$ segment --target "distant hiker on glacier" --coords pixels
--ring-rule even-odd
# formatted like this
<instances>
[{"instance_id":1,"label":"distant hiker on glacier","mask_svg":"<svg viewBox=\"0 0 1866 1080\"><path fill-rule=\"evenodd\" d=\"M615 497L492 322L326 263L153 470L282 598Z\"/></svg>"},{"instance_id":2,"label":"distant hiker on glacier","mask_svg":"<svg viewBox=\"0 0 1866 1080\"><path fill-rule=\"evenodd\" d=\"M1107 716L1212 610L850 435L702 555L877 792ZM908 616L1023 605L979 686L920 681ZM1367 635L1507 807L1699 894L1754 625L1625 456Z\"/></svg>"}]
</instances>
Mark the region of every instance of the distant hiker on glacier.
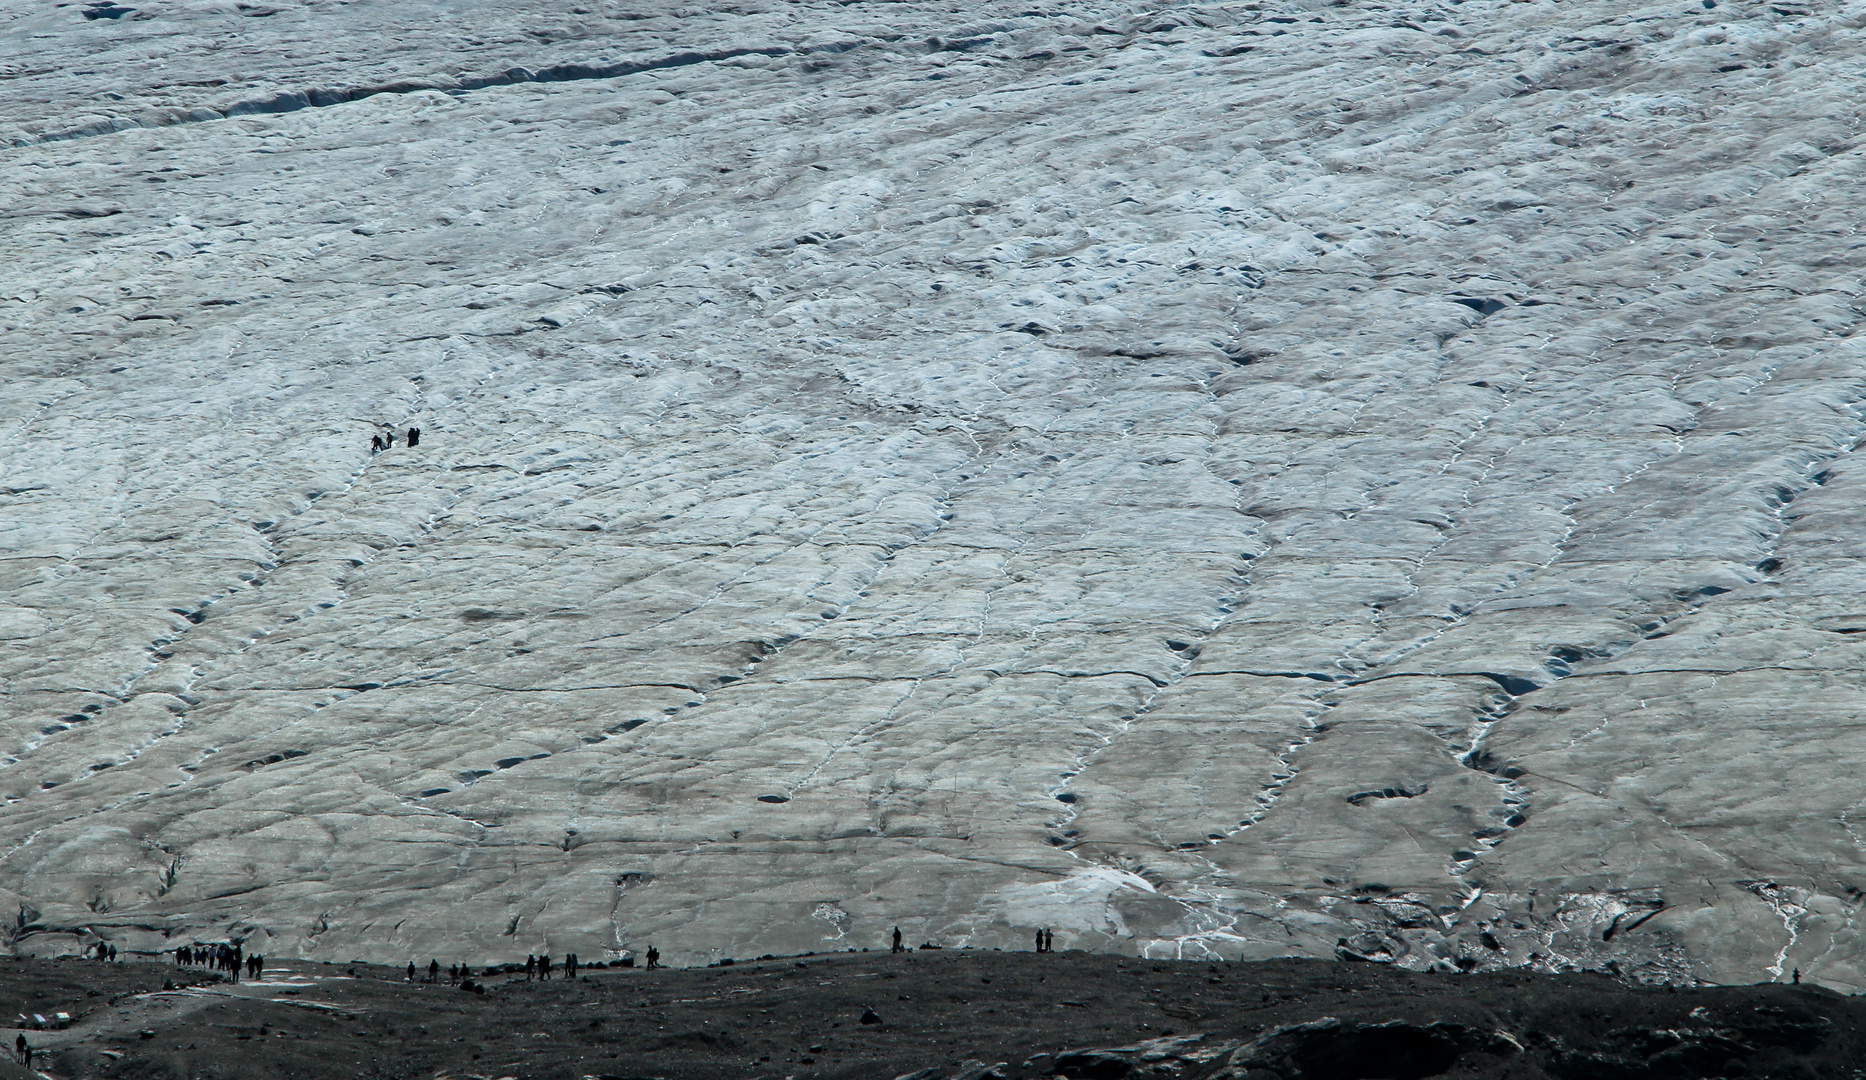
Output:
<instances>
[{"instance_id":1,"label":"distant hiker on glacier","mask_svg":"<svg viewBox=\"0 0 1866 1080\"><path fill-rule=\"evenodd\" d=\"M408 964L406 970L406 981L412 983L416 981L416 967L412 959Z\"/></svg>"},{"instance_id":2,"label":"distant hiker on glacier","mask_svg":"<svg viewBox=\"0 0 1866 1080\"><path fill-rule=\"evenodd\" d=\"M574 981L577 977L578 962L576 954L567 952L564 964L565 979Z\"/></svg>"},{"instance_id":3,"label":"distant hiker on glacier","mask_svg":"<svg viewBox=\"0 0 1866 1080\"><path fill-rule=\"evenodd\" d=\"M525 965L525 971L526 981L531 981L535 978L537 967L537 961L534 955L528 954Z\"/></svg>"},{"instance_id":4,"label":"distant hiker on glacier","mask_svg":"<svg viewBox=\"0 0 1866 1080\"><path fill-rule=\"evenodd\" d=\"M646 954L647 962L646 967L650 970L660 967L659 960L661 955L655 946L650 945Z\"/></svg>"},{"instance_id":5,"label":"distant hiker on glacier","mask_svg":"<svg viewBox=\"0 0 1866 1080\"><path fill-rule=\"evenodd\" d=\"M420 434L420 428L412 427L408 429L406 439L406 444L410 449L418 446Z\"/></svg>"},{"instance_id":6,"label":"distant hiker on glacier","mask_svg":"<svg viewBox=\"0 0 1866 1080\"><path fill-rule=\"evenodd\" d=\"M428 977L427 981L432 984L437 984L439 976L439 968L437 959L431 959L428 971Z\"/></svg>"},{"instance_id":7,"label":"distant hiker on glacier","mask_svg":"<svg viewBox=\"0 0 1866 1080\"><path fill-rule=\"evenodd\" d=\"M384 448L380 435L372 435L372 454L381 452Z\"/></svg>"},{"instance_id":8,"label":"distant hiker on glacier","mask_svg":"<svg viewBox=\"0 0 1866 1080\"><path fill-rule=\"evenodd\" d=\"M892 932L892 945L891 952L897 954L904 951L903 940L902 933L897 925Z\"/></svg>"}]
</instances>

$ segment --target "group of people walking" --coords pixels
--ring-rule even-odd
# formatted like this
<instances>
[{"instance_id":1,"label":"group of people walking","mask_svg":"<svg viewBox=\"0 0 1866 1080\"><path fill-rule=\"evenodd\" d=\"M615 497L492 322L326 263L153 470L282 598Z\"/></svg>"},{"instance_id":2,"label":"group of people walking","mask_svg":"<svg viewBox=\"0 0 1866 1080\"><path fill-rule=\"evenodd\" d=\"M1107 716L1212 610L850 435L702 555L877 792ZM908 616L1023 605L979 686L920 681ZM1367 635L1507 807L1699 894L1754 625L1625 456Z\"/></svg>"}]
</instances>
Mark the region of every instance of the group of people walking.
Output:
<instances>
[{"instance_id":1,"label":"group of people walking","mask_svg":"<svg viewBox=\"0 0 1866 1080\"><path fill-rule=\"evenodd\" d=\"M390 428L384 434L372 436L372 453L376 453L392 448L395 444L397 433L395 429ZM405 434L406 447L413 448L418 446L421 432L419 428L410 427Z\"/></svg>"},{"instance_id":2,"label":"group of people walking","mask_svg":"<svg viewBox=\"0 0 1866 1080\"><path fill-rule=\"evenodd\" d=\"M534 977L540 981L547 981L552 977L553 962L550 956L535 957L528 954L524 968L527 981L532 981ZM564 978L570 980L576 979L579 965L577 956L573 953L567 953L561 966Z\"/></svg>"},{"instance_id":3,"label":"group of people walking","mask_svg":"<svg viewBox=\"0 0 1866 1080\"><path fill-rule=\"evenodd\" d=\"M209 946L182 946L175 950L176 965L206 967L229 974L234 982L238 982L243 972L248 978L259 979L263 974L265 959L263 955L245 956L241 944L220 943Z\"/></svg>"},{"instance_id":4,"label":"group of people walking","mask_svg":"<svg viewBox=\"0 0 1866 1080\"><path fill-rule=\"evenodd\" d=\"M564 979L575 980L582 966L576 953L567 953L560 963L548 955L541 956L528 954L523 969L527 981L549 981L555 972L560 972ZM437 960L431 960L423 979L417 965L411 961L404 972L407 982L423 981L438 984L441 970ZM474 986L472 967L464 964L455 964L447 969L448 984L467 988ZM646 951L646 967L652 969L660 967L660 952L651 944ZM624 960L624 966L633 966L633 960ZM495 966L487 971L495 973L502 969Z\"/></svg>"},{"instance_id":5,"label":"group of people walking","mask_svg":"<svg viewBox=\"0 0 1866 1080\"><path fill-rule=\"evenodd\" d=\"M1035 952L1044 953L1053 952L1053 931L1047 928L1040 928L1035 933ZM901 929L897 926L892 929L891 940L891 952L897 954L906 951ZM938 948L929 943L921 948Z\"/></svg>"}]
</instances>

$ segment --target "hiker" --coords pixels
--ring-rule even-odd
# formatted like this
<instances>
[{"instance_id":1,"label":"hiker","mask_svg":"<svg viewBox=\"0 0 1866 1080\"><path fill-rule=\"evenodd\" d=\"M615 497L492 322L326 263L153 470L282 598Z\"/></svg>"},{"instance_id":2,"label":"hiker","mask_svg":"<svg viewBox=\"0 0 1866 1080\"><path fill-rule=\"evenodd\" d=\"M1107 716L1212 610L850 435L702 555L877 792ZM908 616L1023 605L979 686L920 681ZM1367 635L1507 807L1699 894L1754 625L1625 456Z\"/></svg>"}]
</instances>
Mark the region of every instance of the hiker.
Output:
<instances>
[{"instance_id":1,"label":"hiker","mask_svg":"<svg viewBox=\"0 0 1866 1080\"><path fill-rule=\"evenodd\" d=\"M117 958L117 949L115 945L111 944L108 949L108 960L111 962L115 962Z\"/></svg>"},{"instance_id":2,"label":"hiker","mask_svg":"<svg viewBox=\"0 0 1866 1080\"><path fill-rule=\"evenodd\" d=\"M384 447L380 436L372 435L372 454L378 453L382 451Z\"/></svg>"},{"instance_id":3,"label":"hiker","mask_svg":"<svg viewBox=\"0 0 1866 1080\"><path fill-rule=\"evenodd\" d=\"M1792 982L1795 985L1799 985L1801 980L1801 974L1798 967L1793 969Z\"/></svg>"},{"instance_id":4,"label":"hiker","mask_svg":"<svg viewBox=\"0 0 1866 1080\"><path fill-rule=\"evenodd\" d=\"M539 973L540 981L548 981L551 976L552 961L547 953L539 959Z\"/></svg>"},{"instance_id":5,"label":"hiker","mask_svg":"<svg viewBox=\"0 0 1866 1080\"><path fill-rule=\"evenodd\" d=\"M650 945L646 953L647 963L646 968L651 970L659 967L660 954L656 946Z\"/></svg>"},{"instance_id":6,"label":"hiker","mask_svg":"<svg viewBox=\"0 0 1866 1080\"><path fill-rule=\"evenodd\" d=\"M431 959L428 971L428 982L431 984L437 984L439 975L438 959Z\"/></svg>"},{"instance_id":7,"label":"hiker","mask_svg":"<svg viewBox=\"0 0 1866 1080\"><path fill-rule=\"evenodd\" d=\"M528 954L525 965L525 971L526 981L533 981L536 974L537 966L537 961L534 955Z\"/></svg>"},{"instance_id":8,"label":"hiker","mask_svg":"<svg viewBox=\"0 0 1866 1080\"><path fill-rule=\"evenodd\" d=\"M1054 952L1054 945L1053 930L1046 928L1044 931L1044 952L1049 953Z\"/></svg>"},{"instance_id":9,"label":"hiker","mask_svg":"<svg viewBox=\"0 0 1866 1080\"><path fill-rule=\"evenodd\" d=\"M416 976L416 968L414 963L411 959L407 966L406 973L406 981L411 983L415 982Z\"/></svg>"},{"instance_id":10,"label":"hiker","mask_svg":"<svg viewBox=\"0 0 1866 1080\"><path fill-rule=\"evenodd\" d=\"M892 933L892 945L891 952L897 954L904 951L903 940L903 936L898 926L894 926Z\"/></svg>"},{"instance_id":11,"label":"hiker","mask_svg":"<svg viewBox=\"0 0 1866 1080\"><path fill-rule=\"evenodd\" d=\"M28 1064L30 1059L30 1045L22 1032L17 1036L15 1048L16 1056L22 1065Z\"/></svg>"},{"instance_id":12,"label":"hiker","mask_svg":"<svg viewBox=\"0 0 1866 1080\"><path fill-rule=\"evenodd\" d=\"M577 973L579 966L579 962L576 953L568 953L566 959L565 966L567 978L573 980L577 979Z\"/></svg>"},{"instance_id":13,"label":"hiker","mask_svg":"<svg viewBox=\"0 0 1866 1080\"><path fill-rule=\"evenodd\" d=\"M406 444L410 449L418 446L420 434L420 428L412 427L408 429L406 440Z\"/></svg>"},{"instance_id":14,"label":"hiker","mask_svg":"<svg viewBox=\"0 0 1866 1080\"><path fill-rule=\"evenodd\" d=\"M393 447L396 434L395 429L391 427L383 434L385 449Z\"/></svg>"}]
</instances>

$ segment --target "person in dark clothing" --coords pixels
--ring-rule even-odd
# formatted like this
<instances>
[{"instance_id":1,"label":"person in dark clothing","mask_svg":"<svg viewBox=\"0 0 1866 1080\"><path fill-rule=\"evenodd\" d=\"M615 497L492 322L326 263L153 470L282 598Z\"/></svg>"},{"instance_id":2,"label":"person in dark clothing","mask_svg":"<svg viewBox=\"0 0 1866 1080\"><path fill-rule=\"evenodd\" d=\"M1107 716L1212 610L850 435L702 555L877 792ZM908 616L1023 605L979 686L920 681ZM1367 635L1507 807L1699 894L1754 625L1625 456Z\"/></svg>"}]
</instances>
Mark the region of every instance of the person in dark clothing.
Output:
<instances>
[{"instance_id":1,"label":"person in dark clothing","mask_svg":"<svg viewBox=\"0 0 1866 1080\"><path fill-rule=\"evenodd\" d=\"M372 454L381 452L384 448L381 438L372 434Z\"/></svg>"},{"instance_id":2,"label":"person in dark clothing","mask_svg":"<svg viewBox=\"0 0 1866 1080\"><path fill-rule=\"evenodd\" d=\"M16 1056L22 1065L28 1064L30 1059L30 1045L22 1032L17 1037L15 1046Z\"/></svg>"},{"instance_id":3,"label":"person in dark clothing","mask_svg":"<svg viewBox=\"0 0 1866 1080\"><path fill-rule=\"evenodd\" d=\"M573 980L577 979L578 962L576 954L570 952L566 957L564 966L566 979Z\"/></svg>"},{"instance_id":4,"label":"person in dark clothing","mask_svg":"<svg viewBox=\"0 0 1866 1080\"><path fill-rule=\"evenodd\" d=\"M898 926L895 926L892 932L892 943L891 952L897 954L904 951L903 940L903 936Z\"/></svg>"},{"instance_id":5,"label":"person in dark clothing","mask_svg":"<svg viewBox=\"0 0 1866 1080\"><path fill-rule=\"evenodd\" d=\"M407 430L406 443L409 448L413 448L418 446L420 435L420 428L411 427Z\"/></svg>"},{"instance_id":6,"label":"person in dark clothing","mask_svg":"<svg viewBox=\"0 0 1866 1080\"><path fill-rule=\"evenodd\" d=\"M428 982L432 984L437 984L439 976L439 968L437 959L431 959L428 971Z\"/></svg>"},{"instance_id":7,"label":"person in dark clothing","mask_svg":"<svg viewBox=\"0 0 1866 1080\"><path fill-rule=\"evenodd\" d=\"M646 968L651 970L659 967L660 954L656 946L650 945L646 954L647 961Z\"/></svg>"},{"instance_id":8,"label":"person in dark clothing","mask_svg":"<svg viewBox=\"0 0 1866 1080\"><path fill-rule=\"evenodd\" d=\"M1046 928L1044 931L1044 951L1051 954L1054 950L1054 938L1052 929Z\"/></svg>"},{"instance_id":9,"label":"person in dark clothing","mask_svg":"<svg viewBox=\"0 0 1866 1080\"><path fill-rule=\"evenodd\" d=\"M525 966L526 981L533 981L535 977L537 968L537 961L534 955L528 954Z\"/></svg>"},{"instance_id":10,"label":"person in dark clothing","mask_svg":"<svg viewBox=\"0 0 1866 1080\"><path fill-rule=\"evenodd\" d=\"M458 974L457 965L450 964L448 971L449 982L450 986L456 984L458 980Z\"/></svg>"},{"instance_id":11,"label":"person in dark clothing","mask_svg":"<svg viewBox=\"0 0 1866 1080\"><path fill-rule=\"evenodd\" d=\"M1040 927L1035 933L1035 951L1041 953L1045 951L1044 944L1044 932Z\"/></svg>"},{"instance_id":12,"label":"person in dark clothing","mask_svg":"<svg viewBox=\"0 0 1866 1080\"><path fill-rule=\"evenodd\" d=\"M552 961L548 954L540 957L539 966L539 973L540 981L547 981L551 978Z\"/></svg>"},{"instance_id":13,"label":"person in dark clothing","mask_svg":"<svg viewBox=\"0 0 1866 1080\"><path fill-rule=\"evenodd\" d=\"M113 944L109 946L108 953L108 958L110 962L115 962L117 958L117 948Z\"/></svg>"},{"instance_id":14,"label":"person in dark clothing","mask_svg":"<svg viewBox=\"0 0 1866 1080\"><path fill-rule=\"evenodd\" d=\"M406 981L413 983L416 978L416 968L412 959L408 964L406 970Z\"/></svg>"},{"instance_id":15,"label":"person in dark clothing","mask_svg":"<svg viewBox=\"0 0 1866 1080\"><path fill-rule=\"evenodd\" d=\"M394 428L389 428L383 435L385 449L393 447L396 433Z\"/></svg>"}]
</instances>

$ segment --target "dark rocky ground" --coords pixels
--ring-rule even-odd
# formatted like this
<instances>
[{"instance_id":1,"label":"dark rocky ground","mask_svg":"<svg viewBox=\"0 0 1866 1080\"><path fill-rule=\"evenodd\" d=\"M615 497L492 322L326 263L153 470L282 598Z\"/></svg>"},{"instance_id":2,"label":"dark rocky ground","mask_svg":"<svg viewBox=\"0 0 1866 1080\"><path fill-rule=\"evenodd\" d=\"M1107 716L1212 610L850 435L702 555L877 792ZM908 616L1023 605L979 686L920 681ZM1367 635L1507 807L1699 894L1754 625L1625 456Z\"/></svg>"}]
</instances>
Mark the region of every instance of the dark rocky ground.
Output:
<instances>
[{"instance_id":1,"label":"dark rocky ground","mask_svg":"<svg viewBox=\"0 0 1866 1080\"><path fill-rule=\"evenodd\" d=\"M0 960L0 1007L6 1015L63 1010L78 1018L69 1031L29 1032L45 1075L63 1078L209 1078L436 1077L532 1080L830 1077L929 1080L1167 1077L1257 1080L1484 1077L1638 1080L1723 1077L1866 1077L1866 1002L1816 988L1775 985L1667 989L1632 986L1603 975L1508 972L1432 976L1371 964L1295 960L1244 964L1139 960L1103 955L944 951L784 958L704 970L598 970L575 982L488 977L484 995L406 982L394 968L286 962L260 982L229 985L198 971L157 964L28 959Z\"/></svg>"}]
</instances>

